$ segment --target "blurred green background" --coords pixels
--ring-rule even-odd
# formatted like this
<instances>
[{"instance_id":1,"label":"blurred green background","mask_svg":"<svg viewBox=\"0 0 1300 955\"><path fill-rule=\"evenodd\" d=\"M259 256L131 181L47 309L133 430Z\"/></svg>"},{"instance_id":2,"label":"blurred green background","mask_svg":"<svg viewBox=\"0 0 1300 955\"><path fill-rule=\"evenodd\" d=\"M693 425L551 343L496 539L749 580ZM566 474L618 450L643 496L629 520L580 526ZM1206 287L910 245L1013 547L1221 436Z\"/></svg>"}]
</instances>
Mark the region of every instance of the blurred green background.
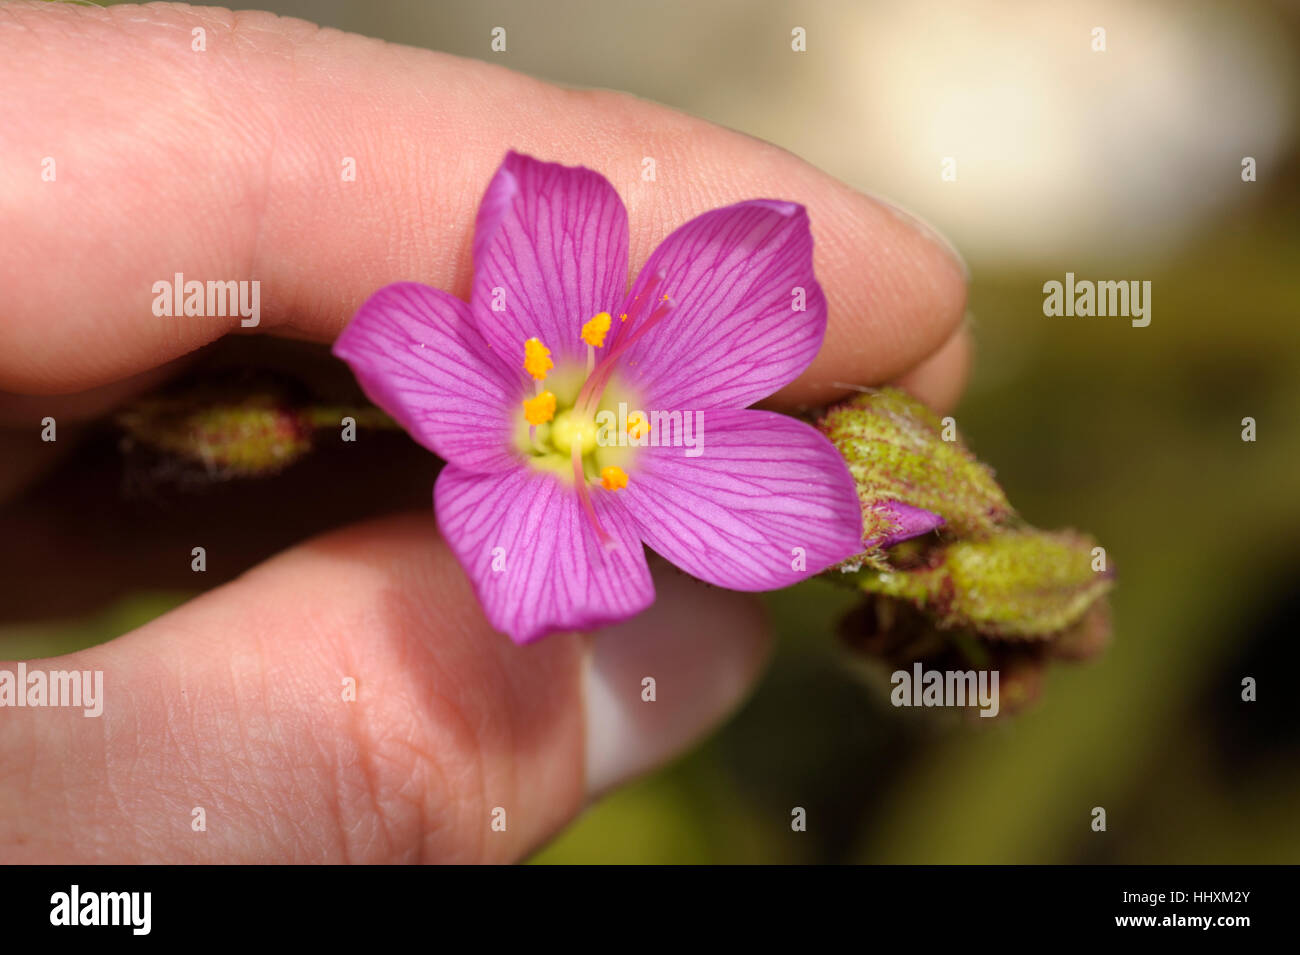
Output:
<instances>
[{"instance_id":1,"label":"blurred green background","mask_svg":"<svg viewBox=\"0 0 1300 955\"><path fill-rule=\"evenodd\" d=\"M1112 646L1096 661L1053 668L1040 703L1010 720L952 720L924 710L896 710L860 677L832 631L847 597L819 581L768 598L782 639L761 689L723 730L685 759L602 802L536 858L546 862L1300 862L1300 716L1294 703L1300 606L1300 153L1297 143L1300 14L1294 4L1244 3L728 2L287 2L261 6L331 26L496 62L555 81L625 89L776 142L857 186L914 210L954 239L972 269L970 312L979 351L973 381L956 417L971 448L993 466L1018 511L1040 528L1076 526L1097 535L1119 568ZM1152 324L1140 330L1119 319L1044 318L1042 284L1070 271L1082 278L1151 280ZM181 595L144 594L78 623L0 630L0 656L38 656L109 638L173 605ZM1259 703L1240 701L1242 677L1259 680ZM1107 807L1109 832L1090 831L1092 806ZM490 52L490 30L507 26L508 52ZM807 808L808 831L790 831L793 806ZM792 28L807 29L807 53L790 50ZM1257 419L1258 441L1241 441L1242 417ZM1241 181L1244 156L1257 159L1258 182ZM940 180L942 158L957 159L957 181ZM1091 51L1091 30L1106 28L1107 51Z\"/></svg>"}]
</instances>

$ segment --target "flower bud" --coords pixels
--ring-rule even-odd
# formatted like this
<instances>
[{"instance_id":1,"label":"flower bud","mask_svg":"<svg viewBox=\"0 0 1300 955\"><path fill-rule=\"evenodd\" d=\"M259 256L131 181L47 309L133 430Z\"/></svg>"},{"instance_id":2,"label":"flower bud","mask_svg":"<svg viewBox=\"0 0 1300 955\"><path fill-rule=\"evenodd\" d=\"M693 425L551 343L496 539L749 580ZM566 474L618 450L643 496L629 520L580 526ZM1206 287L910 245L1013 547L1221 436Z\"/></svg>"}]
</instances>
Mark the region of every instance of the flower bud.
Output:
<instances>
[{"instance_id":1,"label":"flower bud","mask_svg":"<svg viewBox=\"0 0 1300 955\"><path fill-rule=\"evenodd\" d=\"M1113 587L1113 570L1094 570L1093 539L1073 531L1045 532L1029 528L1003 528L988 537L952 540L929 550L917 565L900 569L862 571L857 582L867 592L902 599L929 614L940 629L965 628L985 637L1032 639L1058 634L1082 620L1090 608Z\"/></svg>"},{"instance_id":2,"label":"flower bud","mask_svg":"<svg viewBox=\"0 0 1300 955\"><path fill-rule=\"evenodd\" d=\"M166 454L202 465L211 473L227 477L245 477L274 474L305 454L311 447L311 425L301 413L272 395L254 394L243 398L202 401L192 396L145 398L117 416L118 422L134 440Z\"/></svg>"},{"instance_id":3,"label":"flower bud","mask_svg":"<svg viewBox=\"0 0 1300 955\"><path fill-rule=\"evenodd\" d=\"M856 483L864 517L864 558L878 567L884 564L871 553L941 526L958 537L986 534L1014 512L989 468L979 462L933 412L898 389L887 388L861 394L830 409L818 424L843 456Z\"/></svg>"}]
</instances>

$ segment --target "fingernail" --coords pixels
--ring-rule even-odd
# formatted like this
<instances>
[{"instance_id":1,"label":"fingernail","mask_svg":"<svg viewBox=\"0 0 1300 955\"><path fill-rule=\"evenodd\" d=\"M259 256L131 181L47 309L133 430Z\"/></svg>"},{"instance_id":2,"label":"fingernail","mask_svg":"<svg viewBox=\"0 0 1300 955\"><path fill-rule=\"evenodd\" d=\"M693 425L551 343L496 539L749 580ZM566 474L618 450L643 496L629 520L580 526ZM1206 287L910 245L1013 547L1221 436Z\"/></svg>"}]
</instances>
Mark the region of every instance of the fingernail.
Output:
<instances>
[{"instance_id":1,"label":"fingernail","mask_svg":"<svg viewBox=\"0 0 1300 955\"><path fill-rule=\"evenodd\" d=\"M769 653L770 639L760 606L751 596L710 588L678 572L669 570L656 575L657 601L649 612L603 631L592 640L585 670L587 793L591 799L672 759L720 723L746 696L756 682Z\"/></svg>"}]
</instances>

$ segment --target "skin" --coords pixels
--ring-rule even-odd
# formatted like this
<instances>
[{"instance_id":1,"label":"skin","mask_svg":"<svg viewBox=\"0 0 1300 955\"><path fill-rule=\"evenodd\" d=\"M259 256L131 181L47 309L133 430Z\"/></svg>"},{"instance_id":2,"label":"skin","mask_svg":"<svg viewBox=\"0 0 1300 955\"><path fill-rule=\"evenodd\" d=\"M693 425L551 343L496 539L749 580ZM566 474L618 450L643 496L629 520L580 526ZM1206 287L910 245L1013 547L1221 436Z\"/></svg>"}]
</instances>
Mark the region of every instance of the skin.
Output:
<instances>
[{"instance_id":1,"label":"skin","mask_svg":"<svg viewBox=\"0 0 1300 955\"><path fill-rule=\"evenodd\" d=\"M467 298L473 223L479 197L507 149L594 168L611 180L629 208L634 272L674 226L713 207L752 197L794 198L808 206L831 320L824 349L807 373L766 404L782 411L833 401L848 385L898 383L940 410L955 403L968 368L964 268L943 240L899 211L833 180L779 148L619 93L560 89L492 65L394 45L265 14L168 5L93 7L17 3L0 7L0 232L7 240L0 273L0 494L42 484L65 448L32 441L40 416L89 421L186 368L186 355L225 334L331 342L367 295L388 282L414 278ZM293 546L172 612L105 645L30 667L104 670L106 707L98 720L63 709L6 709L0 722L0 862L509 861L521 859L568 823L591 798L670 759L733 710L760 674L769 639L753 598L709 588L656 564L657 604L642 617L594 635L558 635L521 649L491 630L427 510L347 526ZM244 332L220 319L157 319L150 310L152 282L179 270L188 276L257 277L263 285L262 326ZM18 531L49 531L41 511L4 521L7 561L33 560ZM77 590L74 546L50 555L46 577ZM655 675L661 701L642 704L640 678ZM640 182L640 158L657 157L658 182ZM40 182L41 157L57 158L58 183ZM357 181L340 182L341 156L357 158ZM192 27L207 30L207 52L190 51ZM357 702L339 699L344 676L357 679ZM490 830L492 808L507 809L507 831ZM205 834L189 826L196 806L208 814ZM50 596L49 616L67 612ZM89 544L111 553L114 539Z\"/></svg>"}]
</instances>

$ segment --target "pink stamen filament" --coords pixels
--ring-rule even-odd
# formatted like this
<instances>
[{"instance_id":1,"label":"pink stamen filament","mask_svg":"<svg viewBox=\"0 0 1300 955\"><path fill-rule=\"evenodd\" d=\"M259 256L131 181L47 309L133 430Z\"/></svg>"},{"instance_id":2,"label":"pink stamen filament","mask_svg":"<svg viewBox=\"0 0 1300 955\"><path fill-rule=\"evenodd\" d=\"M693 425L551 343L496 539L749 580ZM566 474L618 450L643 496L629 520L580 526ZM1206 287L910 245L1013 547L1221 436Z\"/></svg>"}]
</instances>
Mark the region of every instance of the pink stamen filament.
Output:
<instances>
[{"instance_id":1,"label":"pink stamen filament","mask_svg":"<svg viewBox=\"0 0 1300 955\"><path fill-rule=\"evenodd\" d=\"M585 513L600 542L607 548L615 546L615 541L603 528L595 511L587 485L582 462L580 441L574 441L571 454L577 491Z\"/></svg>"},{"instance_id":2,"label":"pink stamen filament","mask_svg":"<svg viewBox=\"0 0 1300 955\"><path fill-rule=\"evenodd\" d=\"M644 286L621 313L627 316L627 322L620 320L614 327L609 344L611 348L635 326L638 314L638 309L642 302L652 297L666 276L660 271L653 274Z\"/></svg>"},{"instance_id":3,"label":"pink stamen filament","mask_svg":"<svg viewBox=\"0 0 1300 955\"><path fill-rule=\"evenodd\" d=\"M593 414L620 357L652 328L671 312L675 303L665 298L639 326L635 328L638 308L644 302L649 301L665 278L664 273L658 272L650 278L643 289L636 295L623 313L627 315L628 323L620 321L610 337L608 350L599 364L595 360L595 348L588 345L587 375L575 402L574 411L583 418ZM580 441L574 441L570 451L576 488L585 514L601 543L608 548L617 547L617 542L604 529L595 511L585 474Z\"/></svg>"},{"instance_id":4,"label":"pink stamen filament","mask_svg":"<svg viewBox=\"0 0 1300 955\"><path fill-rule=\"evenodd\" d=\"M634 333L619 342L601 362L587 379L579 393L575 406L579 414L590 414L594 411L613 372L618 359L649 331L671 312L675 304L671 300L667 300L654 310Z\"/></svg>"}]
</instances>

